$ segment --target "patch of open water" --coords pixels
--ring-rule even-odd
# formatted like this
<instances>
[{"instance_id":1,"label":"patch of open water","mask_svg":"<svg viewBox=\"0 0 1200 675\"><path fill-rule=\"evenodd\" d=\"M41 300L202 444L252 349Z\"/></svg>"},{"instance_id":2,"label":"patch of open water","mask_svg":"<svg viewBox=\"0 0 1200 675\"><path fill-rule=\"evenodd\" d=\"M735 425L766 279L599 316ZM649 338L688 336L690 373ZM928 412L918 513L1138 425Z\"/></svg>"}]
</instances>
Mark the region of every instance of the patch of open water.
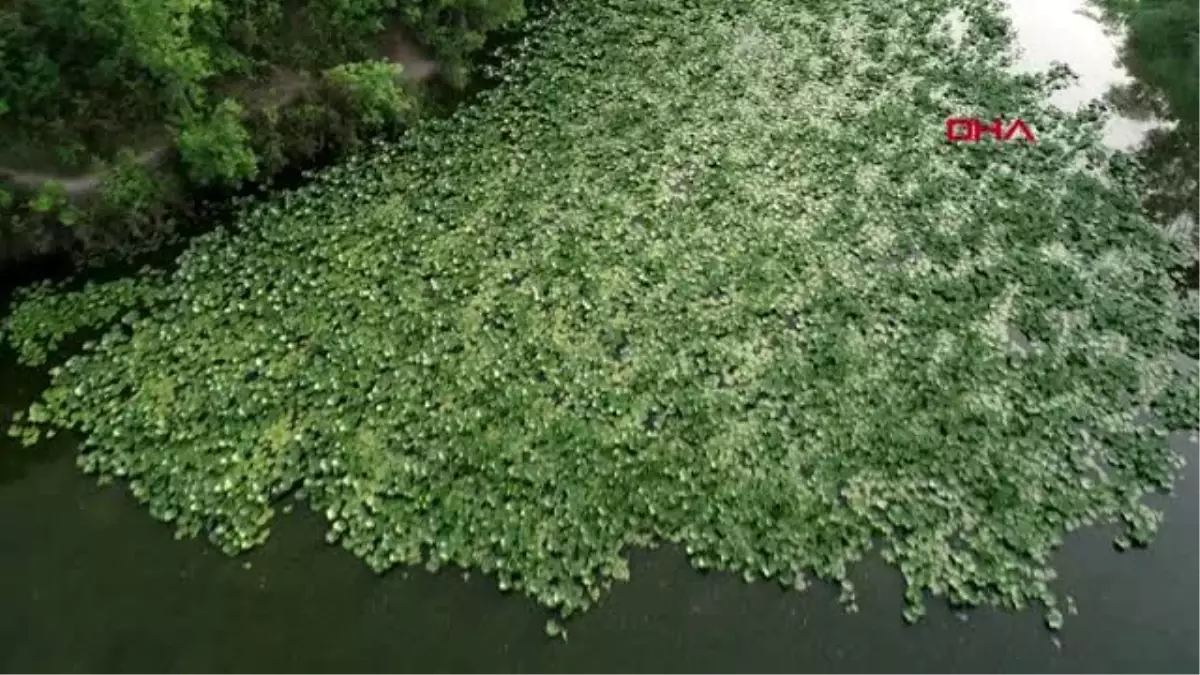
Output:
<instances>
[{"instance_id":1,"label":"patch of open water","mask_svg":"<svg viewBox=\"0 0 1200 675\"><path fill-rule=\"evenodd\" d=\"M6 671L603 671L721 672L966 671L1197 671L1198 657L1198 483L1193 460L1172 499L1159 500L1167 521L1150 549L1117 554L1110 545L1112 530L1089 530L1070 537L1058 557L1062 591L1075 596L1081 615L1070 617L1057 644L1045 630L1040 612L955 611L934 602L926 619L912 628L902 622L902 582L897 572L871 558L854 571L861 612L848 615L836 601L836 590L819 585L802 594L784 592L771 583L746 584L731 575L695 572L679 550L635 552L630 583L618 585L602 605L570 624L569 642L548 641L542 632L546 615L525 598L507 597L479 575L395 571L379 578L349 553L324 544L320 517L301 509L279 519L266 546L238 559L229 559L202 541L174 541L168 528L150 519L121 486L100 487L74 467L75 447L67 435L33 449L19 449L9 438L0 439L0 667ZM1012 17L1025 53L1022 68L1042 68L1054 60L1066 61L1082 77L1078 86L1058 94L1055 103L1073 107L1095 97L1125 78L1116 61L1115 40L1098 23L1077 13L1085 8L1078 0L1012 0ZM0 415L25 406L45 382L44 376L16 367L9 355L0 361ZM1129 148L1154 124L1117 119L1107 132L1111 144ZM1196 435L1176 434L1173 447L1195 460Z\"/></svg>"},{"instance_id":2,"label":"patch of open water","mask_svg":"<svg viewBox=\"0 0 1200 675\"><path fill-rule=\"evenodd\" d=\"M1022 51L1017 70L1026 72L1046 70L1055 62L1066 63L1079 77L1076 85L1055 93L1051 98L1051 103L1065 110L1077 109L1089 101L1103 97L1110 88L1131 82L1130 77L1119 63L1118 47L1124 35L1107 28L1097 20L1088 4L1080 0L1010 0L1010 16ZM1105 143L1115 149L1131 150L1141 142L1149 131L1166 123L1160 120L1138 120L1116 114L1105 127Z\"/></svg>"}]
</instances>

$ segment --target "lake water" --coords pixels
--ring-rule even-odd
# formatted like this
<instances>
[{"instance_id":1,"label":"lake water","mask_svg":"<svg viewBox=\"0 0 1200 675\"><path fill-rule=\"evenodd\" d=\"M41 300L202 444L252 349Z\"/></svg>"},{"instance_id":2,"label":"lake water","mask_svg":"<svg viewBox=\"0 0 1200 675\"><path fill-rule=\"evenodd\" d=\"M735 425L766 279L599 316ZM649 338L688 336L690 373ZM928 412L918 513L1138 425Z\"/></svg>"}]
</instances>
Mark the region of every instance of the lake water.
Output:
<instances>
[{"instance_id":1,"label":"lake water","mask_svg":"<svg viewBox=\"0 0 1200 675\"><path fill-rule=\"evenodd\" d=\"M1010 15L1023 53L1018 70L1044 70L1056 61L1068 64L1079 77L1077 85L1054 94L1050 101L1061 108L1072 109L1102 96L1112 86L1128 83L1131 79L1118 63L1118 45L1122 36L1106 34L1105 28L1092 17L1086 3L1073 0L1008 0L1011 8ZM1105 141L1112 148L1133 149L1148 131L1163 123L1158 121L1143 121L1117 116L1105 127Z\"/></svg>"},{"instance_id":2,"label":"lake water","mask_svg":"<svg viewBox=\"0 0 1200 675\"><path fill-rule=\"evenodd\" d=\"M395 571L380 578L347 552L325 545L321 519L301 508L279 518L267 545L237 560L226 557L202 541L177 541L119 486L100 487L74 468L71 439L62 437L35 449L19 449L7 438L0 440L0 667L7 671L601 671L1081 671L1196 671L1200 664L1197 636L1200 592L1196 461L1190 462L1175 498L1157 500L1166 510L1166 522L1151 548L1119 554L1111 546L1113 531L1096 529L1074 534L1059 553L1060 589L1075 596L1081 615L1070 617L1057 642L1046 632L1039 612L1014 613L980 610L958 615L935 601L926 620L912 628L902 623L902 579L876 559L854 571L861 612L845 614L834 589L817 586L805 593L784 593L773 583L746 584L732 576L694 572L678 550L635 552L630 583L618 585L601 606L570 624L569 642L550 641L542 634L546 615L527 599L503 594L482 577ZM1082 77L1080 85L1055 98L1063 106L1077 105L1122 79L1112 39L1069 0L1013 0L1013 19L1026 52L1022 67L1043 67L1053 60L1067 61ZM0 416L26 405L46 381L6 359L0 366ZM1110 142L1128 147L1148 125L1117 119L1108 129ZM1196 440L1179 434L1171 439L1176 449L1195 460Z\"/></svg>"}]
</instances>

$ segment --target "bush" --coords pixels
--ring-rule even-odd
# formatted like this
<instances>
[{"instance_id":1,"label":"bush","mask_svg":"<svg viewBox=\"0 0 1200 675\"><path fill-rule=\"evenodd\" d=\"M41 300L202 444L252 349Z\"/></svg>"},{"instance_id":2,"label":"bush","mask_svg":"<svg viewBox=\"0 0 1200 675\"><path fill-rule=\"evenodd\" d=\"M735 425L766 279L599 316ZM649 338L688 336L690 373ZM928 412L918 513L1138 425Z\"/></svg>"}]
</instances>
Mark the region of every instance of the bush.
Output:
<instances>
[{"instance_id":1,"label":"bush","mask_svg":"<svg viewBox=\"0 0 1200 675\"><path fill-rule=\"evenodd\" d=\"M246 179L254 178L257 173L257 159L250 145L250 136L241 121L243 107L232 99L226 99L214 109L212 113L187 125L180 131L178 142L181 159L189 178L202 185L217 183L236 183Z\"/></svg>"},{"instance_id":2,"label":"bush","mask_svg":"<svg viewBox=\"0 0 1200 675\"><path fill-rule=\"evenodd\" d=\"M286 4L279 0L14 0L0 11L0 100L7 109L2 118L6 137L64 147L81 147L87 153L113 157L121 144L113 136L142 124L193 115L224 80L265 72L272 64L302 70L320 70L341 63L368 59L375 39L388 24L404 23L443 60L458 65L482 45L486 33L523 17L523 0L422 0L399 7L397 0L307 0ZM355 76L365 76L371 67L353 69Z\"/></svg>"},{"instance_id":3,"label":"bush","mask_svg":"<svg viewBox=\"0 0 1200 675\"><path fill-rule=\"evenodd\" d=\"M23 170L38 176L90 172L89 181L152 132L173 128L186 178L201 186L223 185L272 174L298 157L311 158L329 148L355 145L371 135L390 130L415 108L410 94L395 85L395 67L372 59L384 29L401 26L432 51L454 83L465 84L469 56L482 45L485 34L524 16L522 0L230 0L10 0L0 7L0 181ZM66 207L52 186L42 195L25 182L0 186L0 264L20 256L81 244L90 228L60 231L63 220L78 223L89 216ZM277 67L296 73L326 73L316 89L281 107L264 109L233 92L260 81ZM100 199L105 216L120 219L115 206L127 198L145 210L142 200L119 192L136 188L128 181Z\"/></svg>"},{"instance_id":4,"label":"bush","mask_svg":"<svg viewBox=\"0 0 1200 675\"><path fill-rule=\"evenodd\" d=\"M364 132L377 133L398 123L412 107L412 100L397 83L403 69L397 64L384 61L369 61L341 65L326 71L326 80L341 96L348 109L356 115L356 123Z\"/></svg>"},{"instance_id":5,"label":"bush","mask_svg":"<svg viewBox=\"0 0 1200 675\"><path fill-rule=\"evenodd\" d=\"M148 170L137 162L136 155L130 151L125 150L119 153L117 160L106 177L101 192L101 201L102 207L114 213L139 214L152 210L160 203L163 195L162 184L156 181Z\"/></svg>"}]
</instances>

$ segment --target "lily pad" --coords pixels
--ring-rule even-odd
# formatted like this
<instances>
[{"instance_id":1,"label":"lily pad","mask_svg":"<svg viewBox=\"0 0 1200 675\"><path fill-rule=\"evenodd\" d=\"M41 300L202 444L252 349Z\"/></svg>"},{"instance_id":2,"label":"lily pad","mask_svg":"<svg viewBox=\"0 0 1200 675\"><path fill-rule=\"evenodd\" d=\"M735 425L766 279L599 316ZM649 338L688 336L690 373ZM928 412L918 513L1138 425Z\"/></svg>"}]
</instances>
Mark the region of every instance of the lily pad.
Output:
<instances>
[{"instance_id":1,"label":"lily pad","mask_svg":"<svg viewBox=\"0 0 1200 675\"><path fill-rule=\"evenodd\" d=\"M90 298L108 298L92 318L108 320L136 304L141 313L65 363L28 418L43 427L74 429L86 441L79 464L101 479L129 479L155 514L170 512L181 536L205 535L231 554L263 543L278 500L297 488L332 523L328 537L381 571L399 565L477 569L566 616L586 610L629 569L620 560L630 544L683 544L698 566L805 586L809 576L841 583L873 546L907 579L908 620L920 619L926 590L962 605L1053 606L1051 555L1067 531L1085 524L1125 523L1132 541L1147 542L1159 521L1140 499L1176 479L1183 460L1135 423L1135 410L1158 402L1185 423L1186 381L1169 376L1185 324L1168 272L1176 248L1137 206L1144 179L1135 162L1100 148L1103 115L1063 113L1044 101L1066 75L1012 76L1012 43L1000 2L988 0L825 1L601 0L566 4L540 25L506 68L505 83L451 117L417 122L404 139L321 174L312 185L250 208L234 227L196 239L171 275L64 294L46 289L16 305L9 331L32 363L75 328ZM1018 115L1037 130L1038 143L952 144L943 136L946 116ZM951 40L941 18L954 9L965 18L963 34Z\"/></svg>"}]
</instances>

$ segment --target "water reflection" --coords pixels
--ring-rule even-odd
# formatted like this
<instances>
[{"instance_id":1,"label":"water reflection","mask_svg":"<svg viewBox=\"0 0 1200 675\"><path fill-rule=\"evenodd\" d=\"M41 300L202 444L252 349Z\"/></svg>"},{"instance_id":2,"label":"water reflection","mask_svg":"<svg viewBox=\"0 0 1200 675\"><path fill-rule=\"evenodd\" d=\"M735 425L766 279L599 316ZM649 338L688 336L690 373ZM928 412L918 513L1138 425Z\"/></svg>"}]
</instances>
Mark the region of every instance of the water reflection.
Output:
<instances>
[{"instance_id":1,"label":"water reflection","mask_svg":"<svg viewBox=\"0 0 1200 675\"><path fill-rule=\"evenodd\" d=\"M1116 114L1105 128L1104 140L1112 148L1133 151L1152 173L1153 194L1147 196L1147 206L1163 221L1190 222L1200 204L1195 188L1200 171L1200 137L1185 124L1181 125L1172 121L1162 94L1142 80L1136 78L1145 55L1132 50L1121 20L1101 11L1088 0L1008 0L1012 20L1021 48L1019 71L1042 71L1056 61L1065 62L1079 77L1079 82L1070 88L1057 92L1050 102L1061 108L1071 109L1098 98L1108 102Z\"/></svg>"},{"instance_id":2,"label":"water reflection","mask_svg":"<svg viewBox=\"0 0 1200 675\"><path fill-rule=\"evenodd\" d=\"M1066 63L1080 78L1075 85L1057 92L1051 97L1051 104L1067 110L1076 109L1092 100L1105 98L1114 87L1126 88L1134 81L1120 62L1119 46L1123 37L1119 29L1102 25L1084 0L1009 0L1010 15L1021 50L1018 70L1022 72L1045 71L1055 62ZM1165 126L1164 120L1153 117L1120 114L1113 117L1105 129L1105 143L1115 149L1131 150L1140 144L1151 130Z\"/></svg>"},{"instance_id":3,"label":"water reflection","mask_svg":"<svg viewBox=\"0 0 1200 675\"><path fill-rule=\"evenodd\" d=\"M1162 93L1135 76L1145 55L1135 51L1120 17L1099 10L1092 0L1007 0L1020 51L1018 72L1040 72L1061 61L1080 78L1074 85L1056 92L1049 102L1062 109L1077 109L1094 100L1104 100L1116 112L1104 129L1104 143L1113 149L1133 151L1150 171L1153 192L1146 196L1146 207L1163 222L1176 227L1192 227L1200 204L1195 178L1200 176L1200 136L1192 126L1172 120ZM1200 263L1192 265L1185 282L1189 288L1200 288ZM1200 352L1200 346L1188 343L1184 348L1192 358ZM1195 360L1182 356L1191 369Z\"/></svg>"}]
</instances>

